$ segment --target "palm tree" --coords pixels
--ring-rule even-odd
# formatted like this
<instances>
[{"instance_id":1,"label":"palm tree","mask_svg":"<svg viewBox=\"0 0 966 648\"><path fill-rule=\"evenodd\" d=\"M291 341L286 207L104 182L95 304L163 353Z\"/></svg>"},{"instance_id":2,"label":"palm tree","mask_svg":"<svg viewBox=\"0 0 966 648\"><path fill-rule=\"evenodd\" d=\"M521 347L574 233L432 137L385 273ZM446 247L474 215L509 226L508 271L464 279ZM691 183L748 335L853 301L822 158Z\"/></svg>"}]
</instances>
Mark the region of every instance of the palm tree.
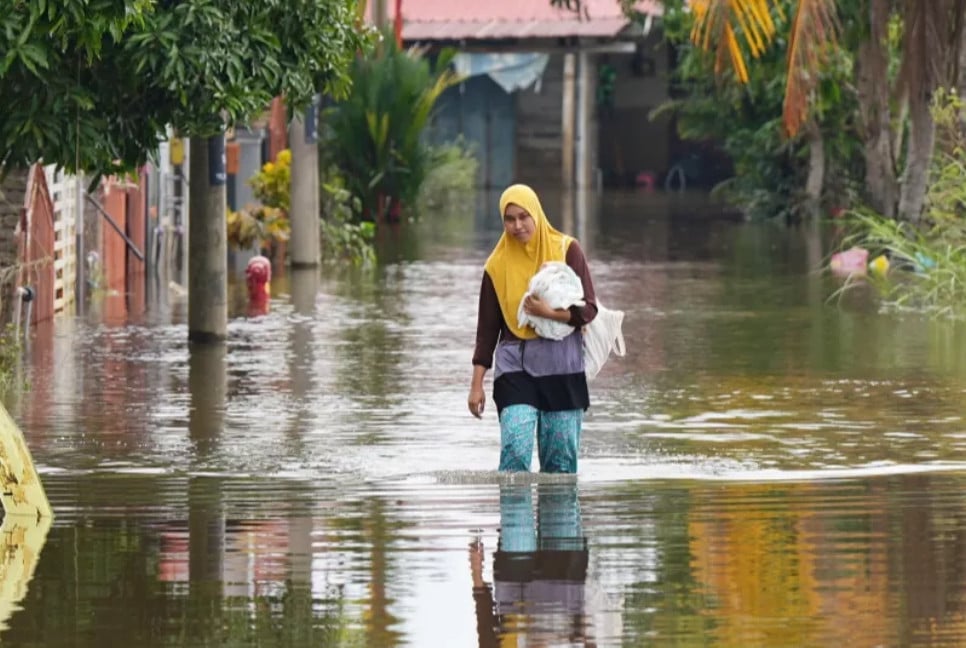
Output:
<instances>
[{"instance_id":1,"label":"palm tree","mask_svg":"<svg viewBox=\"0 0 966 648\"><path fill-rule=\"evenodd\" d=\"M931 97L940 86L958 85L966 0L863 0L860 7L866 35L855 54L856 79L865 149L867 200L881 213L918 223L925 200L929 167L935 143L935 130L930 111ZM809 103L818 78L817 71L838 41L837 0L797 0L789 36L788 76L782 120L790 137L809 124ZM705 49L715 51L718 70L728 61L739 80L747 81L747 69L738 37L739 33L752 56L758 56L777 35L771 12L782 10L778 0L692 0L691 5L695 18L692 40ZM902 25L900 70L890 85L888 71L888 24L895 16Z\"/></svg>"},{"instance_id":2,"label":"palm tree","mask_svg":"<svg viewBox=\"0 0 966 648\"><path fill-rule=\"evenodd\" d=\"M788 137L803 132L812 144L817 129L811 129L810 103L818 78L817 71L835 47L841 47L838 11L851 11L863 36L852 52L855 64L855 88L861 108L857 117L862 132L866 166L866 199L879 213L917 222L922 212L936 131L930 114L930 98L940 86L955 86L966 95L966 84L960 59L963 49L966 0L793 0L788 44L788 76L783 109L783 123ZM747 52L755 59L778 37L778 25L772 16L782 14L784 2L780 0L689 0L695 19L692 32L693 44L715 54L715 69L720 73L730 69L741 83L748 80ZM889 24L896 18L902 29L899 73L889 79ZM550 0L552 4L584 12L583 0ZM632 10L637 0L615 0Z\"/></svg>"},{"instance_id":3,"label":"palm tree","mask_svg":"<svg viewBox=\"0 0 966 648\"><path fill-rule=\"evenodd\" d=\"M729 62L739 81L748 83L748 71L738 34L742 36L753 57L761 55L774 39L777 31L771 12L781 10L781 4L776 0L693 0L690 5L695 17L691 40L698 46L716 52L716 72L721 72ZM798 0L791 26L788 50L788 80L784 101L783 122L788 136L796 135L808 118L808 100L819 76L813 73L824 61L830 48L835 45L838 29L835 0Z\"/></svg>"}]
</instances>

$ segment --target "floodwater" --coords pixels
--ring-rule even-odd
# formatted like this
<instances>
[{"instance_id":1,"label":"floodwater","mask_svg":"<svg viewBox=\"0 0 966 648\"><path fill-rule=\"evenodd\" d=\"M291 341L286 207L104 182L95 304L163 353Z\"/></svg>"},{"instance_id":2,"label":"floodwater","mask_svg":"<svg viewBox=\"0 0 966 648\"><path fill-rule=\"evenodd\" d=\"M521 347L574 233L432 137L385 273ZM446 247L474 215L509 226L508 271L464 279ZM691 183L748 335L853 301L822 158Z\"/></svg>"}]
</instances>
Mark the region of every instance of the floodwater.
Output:
<instances>
[{"instance_id":1,"label":"floodwater","mask_svg":"<svg viewBox=\"0 0 966 648\"><path fill-rule=\"evenodd\" d=\"M783 226L742 224L685 199L626 195L547 201L553 219L585 244L602 303L625 311L626 358L612 358L593 384L577 478L495 473L500 441L493 405L479 422L465 410L481 265L500 228L493 196L480 197L476 211L432 214L404 233L385 233L383 264L376 270L285 272L274 279L269 313L249 317L243 290L234 290L230 338L224 348L188 348L182 298L155 284L151 296L100 296L85 317L61 320L32 339L26 373L32 388L7 404L24 431L55 512L53 523L6 532L0 567L0 643L13 646L659 646L960 646L966 643L966 328L918 316L878 314L873 298L862 290L829 300L837 282L818 272L830 236Z\"/></svg>"}]
</instances>

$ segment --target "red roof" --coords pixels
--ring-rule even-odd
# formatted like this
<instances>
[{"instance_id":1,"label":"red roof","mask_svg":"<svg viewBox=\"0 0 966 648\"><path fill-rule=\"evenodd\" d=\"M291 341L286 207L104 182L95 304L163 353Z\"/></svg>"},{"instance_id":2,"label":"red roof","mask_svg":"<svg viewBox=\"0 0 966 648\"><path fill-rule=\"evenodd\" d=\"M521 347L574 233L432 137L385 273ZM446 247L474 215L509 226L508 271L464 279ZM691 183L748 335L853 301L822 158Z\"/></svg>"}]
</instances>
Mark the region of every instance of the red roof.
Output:
<instances>
[{"instance_id":1,"label":"red roof","mask_svg":"<svg viewBox=\"0 0 966 648\"><path fill-rule=\"evenodd\" d=\"M431 40L480 40L518 38L597 37L614 37L630 23L623 14L618 0L582 0L587 10L579 14L551 6L550 0L402 0L403 36L408 41ZM638 11L659 17L663 13L659 0L638 0ZM386 0L390 16L394 16L395 0Z\"/></svg>"}]
</instances>

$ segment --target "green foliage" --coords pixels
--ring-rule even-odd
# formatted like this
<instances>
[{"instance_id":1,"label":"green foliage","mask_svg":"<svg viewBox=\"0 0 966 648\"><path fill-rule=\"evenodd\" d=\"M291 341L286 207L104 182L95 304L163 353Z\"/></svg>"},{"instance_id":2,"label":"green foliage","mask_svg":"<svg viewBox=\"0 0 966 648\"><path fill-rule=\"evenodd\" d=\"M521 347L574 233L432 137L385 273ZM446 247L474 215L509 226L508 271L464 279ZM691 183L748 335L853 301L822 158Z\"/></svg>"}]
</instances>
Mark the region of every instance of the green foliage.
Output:
<instances>
[{"instance_id":1,"label":"green foliage","mask_svg":"<svg viewBox=\"0 0 966 648\"><path fill-rule=\"evenodd\" d=\"M927 194L925 220L933 236L940 236L948 240L966 242L966 155L966 126L962 121L966 111L966 104L955 89L940 88L933 99L932 113L936 129L936 142Z\"/></svg>"},{"instance_id":2,"label":"green foliage","mask_svg":"<svg viewBox=\"0 0 966 648\"><path fill-rule=\"evenodd\" d=\"M128 35L146 30L155 4L149 0L125 0L91 3L86 0L49 0L45 2L16 1L5 3L0 22L0 165L25 166L41 158L73 168L76 159L83 167L110 170L117 159L137 161L143 158L142 151L155 146L158 132L164 127L163 117L154 110L141 111L156 98L145 88L132 83L126 68L129 63L123 53L123 41Z\"/></svg>"},{"instance_id":3,"label":"green foliage","mask_svg":"<svg viewBox=\"0 0 966 648\"><path fill-rule=\"evenodd\" d=\"M850 213L850 225L855 232L844 240L847 247L855 245L869 249L872 257L883 254L889 258L892 270L886 277L872 277L871 281L876 285L888 306L898 309L910 309L916 312L926 311L937 316L961 317L965 314L963 308L966 298L966 240L949 237L938 231L919 229L907 222L885 218L863 209ZM843 288L848 289L852 284L848 283Z\"/></svg>"},{"instance_id":4,"label":"green foliage","mask_svg":"<svg viewBox=\"0 0 966 648\"><path fill-rule=\"evenodd\" d=\"M348 96L326 112L327 133L321 150L344 174L348 190L361 201L361 212L364 218L379 221L394 202L414 206L420 188L432 165L432 154L422 135L436 102L444 90L458 81L458 77L448 67L453 52L445 52L432 65L419 49L401 50L393 38L387 35L380 47L371 49L354 61L350 73L352 89Z\"/></svg>"},{"instance_id":5,"label":"green foliage","mask_svg":"<svg viewBox=\"0 0 966 648\"><path fill-rule=\"evenodd\" d=\"M0 332L0 396L7 394L12 388L25 386L20 378L20 368L22 361L22 352L23 348L12 324L8 324Z\"/></svg>"},{"instance_id":6,"label":"green foliage","mask_svg":"<svg viewBox=\"0 0 966 648\"><path fill-rule=\"evenodd\" d=\"M272 97L282 94L296 109L306 103L317 90L342 91L346 86L348 64L367 36L356 28L355 0L170 0L160 3L153 0L11 0L0 17L0 164L23 167L39 159L66 167L109 173L143 163L169 125L188 135L210 135L262 112Z\"/></svg>"},{"instance_id":7,"label":"green foliage","mask_svg":"<svg viewBox=\"0 0 966 648\"><path fill-rule=\"evenodd\" d=\"M416 215L423 216L433 212L461 210L466 208L466 197L474 193L478 163L473 152L463 140L460 139L451 143L431 148L429 170L420 188L417 203Z\"/></svg>"},{"instance_id":8,"label":"green foliage","mask_svg":"<svg viewBox=\"0 0 966 648\"><path fill-rule=\"evenodd\" d=\"M846 247L857 245L869 249L871 258L883 253L890 259L891 267L900 271L874 281L888 304L894 307L928 311L935 315L961 317L966 314L966 187L962 179L966 176L966 137L962 117L966 112L966 105L955 90L939 89L933 100L932 112L936 127L936 146L930 173L930 180L923 223L918 227L907 222L892 220L866 210L853 211L850 222L851 232L844 242Z\"/></svg>"},{"instance_id":9,"label":"green foliage","mask_svg":"<svg viewBox=\"0 0 966 648\"><path fill-rule=\"evenodd\" d=\"M654 111L652 117L668 113L676 115L679 134L685 140L718 143L733 162L734 176L716 188L716 192L754 219L781 217L796 218L805 201L804 186L808 171L808 145L802 136L789 139L782 132L782 109L787 79L787 43L779 38L749 69L749 83L740 85L734 78L716 76L714 56L692 45L689 38L694 17L681 0L668 0L664 22L666 36L678 49L678 62L674 78L674 98ZM845 201L856 183L856 160L862 155L853 120L856 110L855 97L848 89L852 71L851 58L836 50L820 73L813 110L826 150L826 199L835 202ZM781 26L793 14L790 2L785 2L784 10L775 12L773 19Z\"/></svg>"},{"instance_id":10,"label":"green foliage","mask_svg":"<svg viewBox=\"0 0 966 648\"><path fill-rule=\"evenodd\" d=\"M354 223L355 215L361 208L360 201L348 190L344 179L335 168L330 168L327 179L322 185L321 193L323 217L321 223L322 247L322 259L324 263L333 264L349 262L355 266L373 264L376 258L373 242L375 231L375 224L368 221Z\"/></svg>"}]
</instances>

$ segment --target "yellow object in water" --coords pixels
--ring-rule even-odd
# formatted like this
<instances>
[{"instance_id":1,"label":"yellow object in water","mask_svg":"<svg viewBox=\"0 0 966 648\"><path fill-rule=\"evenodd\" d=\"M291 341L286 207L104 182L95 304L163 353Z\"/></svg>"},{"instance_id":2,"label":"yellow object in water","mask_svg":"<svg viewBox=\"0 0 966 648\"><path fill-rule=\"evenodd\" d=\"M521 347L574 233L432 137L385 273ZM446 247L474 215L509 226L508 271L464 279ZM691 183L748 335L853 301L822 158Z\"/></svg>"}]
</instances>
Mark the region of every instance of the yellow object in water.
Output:
<instances>
[{"instance_id":1,"label":"yellow object in water","mask_svg":"<svg viewBox=\"0 0 966 648\"><path fill-rule=\"evenodd\" d=\"M52 512L21 430L2 405L0 405L0 490L0 498L5 516L5 520L11 516L22 516L35 521L39 519L52 517Z\"/></svg>"},{"instance_id":2,"label":"yellow object in water","mask_svg":"<svg viewBox=\"0 0 966 648\"><path fill-rule=\"evenodd\" d=\"M871 271L878 276L882 276L886 275L889 269L890 265L888 258L884 255L879 255L870 262L869 266Z\"/></svg>"},{"instance_id":3,"label":"yellow object in water","mask_svg":"<svg viewBox=\"0 0 966 648\"><path fill-rule=\"evenodd\" d=\"M6 515L0 527L0 573L3 577L0 581L0 631L8 629L10 617L21 608L21 603L27 593L29 583L32 579L52 521L51 517L31 518L27 516Z\"/></svg>"},{"instance_id":4,"label":"yellow object in water","mask_svg":"<svg viewBox=\"0 0 966 648\"><path fill-rule=\"evenodd\" d=\"M52 512L21 430L4 407L0 403L0 490L0 499L3 509L3 519L0 525L0 631L9 628L8 620L20 607L20 603L25 597L52 522Z\"/></svg>"}]
</instances>

